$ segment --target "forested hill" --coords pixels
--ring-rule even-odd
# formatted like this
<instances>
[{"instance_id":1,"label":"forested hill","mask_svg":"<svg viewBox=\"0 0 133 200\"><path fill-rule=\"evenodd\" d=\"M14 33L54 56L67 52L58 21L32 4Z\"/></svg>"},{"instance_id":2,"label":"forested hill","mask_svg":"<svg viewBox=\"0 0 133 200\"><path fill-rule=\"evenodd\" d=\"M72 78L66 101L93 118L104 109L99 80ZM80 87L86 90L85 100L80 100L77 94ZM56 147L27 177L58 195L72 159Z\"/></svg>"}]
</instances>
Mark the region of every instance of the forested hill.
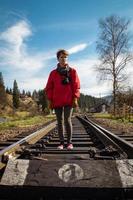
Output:
<instances>
[{"instance_id":1,"label":"forested hill","mask_svg":"<svg viewBox=\"0 0 133 200\"><path fill-rule=\"evenodd\" d=\"M86 111L92 111L99 106L105 103L106 104L110 103L109 102L108 99L109 101L108 97L106 100L106 97L102 98L99 98L88 95L85 95L81 93L79 101L79 105L81 109L81 110Z\"/></svg>"}]
</instances>

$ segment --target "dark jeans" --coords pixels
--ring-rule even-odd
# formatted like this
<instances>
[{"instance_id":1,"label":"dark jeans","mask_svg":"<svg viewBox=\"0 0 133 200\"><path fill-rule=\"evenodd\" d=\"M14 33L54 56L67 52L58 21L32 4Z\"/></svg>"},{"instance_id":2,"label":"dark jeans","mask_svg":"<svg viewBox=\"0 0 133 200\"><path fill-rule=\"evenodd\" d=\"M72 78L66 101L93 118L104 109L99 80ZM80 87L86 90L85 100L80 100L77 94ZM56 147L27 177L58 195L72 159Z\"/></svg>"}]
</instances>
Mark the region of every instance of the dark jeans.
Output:
<instances>
[{"instance_id":1,"label":"dark jeans","mask_svg":"<svg viewBox=\"0 0 133 200\"><path fill-rule=\"evenodd\" d=\"M57 120L58 128L58 132L60 140L60 143L63 144L64 144L64 124L65 126L65 127L67 135L67 143L71 143L72 137L72 124L71 119L73 108L69 106L63 106L65 107L57 108L56 107L55 112Z\"/></svg>"}]
</instances>

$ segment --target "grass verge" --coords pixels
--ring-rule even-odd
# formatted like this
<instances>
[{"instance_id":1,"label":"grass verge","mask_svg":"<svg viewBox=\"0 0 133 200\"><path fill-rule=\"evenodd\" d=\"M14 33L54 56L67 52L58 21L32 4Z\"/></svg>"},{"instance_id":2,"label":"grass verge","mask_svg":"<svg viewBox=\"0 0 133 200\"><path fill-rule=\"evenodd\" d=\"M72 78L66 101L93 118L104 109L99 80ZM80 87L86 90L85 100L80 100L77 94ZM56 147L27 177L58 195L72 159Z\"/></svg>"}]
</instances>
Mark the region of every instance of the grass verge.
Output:
<instances>
[{"instance_id":1,"label":"grass verge","mask_svg":"<svg viewBox=\"0 0 133 200\"><path fill-rule=\"evenodd\" d=\"M53 119L55 119L55 115L47 115L45 116L41 115L33 116L29 116L28 113L19 113L18 115L18 113L14 116L6 116L7 121L5 122L1 122L0 125L0 130L13 128L14 127L26 127L30 126L39 125L43 124Z\"/></svg>"}]
</instances>

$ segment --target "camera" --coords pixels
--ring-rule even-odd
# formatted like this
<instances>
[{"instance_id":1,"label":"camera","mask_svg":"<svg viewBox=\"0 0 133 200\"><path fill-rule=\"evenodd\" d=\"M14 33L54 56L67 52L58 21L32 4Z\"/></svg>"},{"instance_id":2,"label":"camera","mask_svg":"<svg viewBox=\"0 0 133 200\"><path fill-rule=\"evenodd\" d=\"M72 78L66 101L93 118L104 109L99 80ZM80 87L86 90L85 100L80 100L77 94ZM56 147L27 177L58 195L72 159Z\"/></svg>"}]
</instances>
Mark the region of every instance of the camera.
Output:
<instances>
[{"instance_id":1,"label":"camera","mask_svg":"<svg viewBox=\"0 0 133 200\"><path fill-rule=\"evenodd\" d=\"M62 84L65 85L69 83L70 83L70 77L67 77L62 80Z\"/></svg>"}]
</instances>

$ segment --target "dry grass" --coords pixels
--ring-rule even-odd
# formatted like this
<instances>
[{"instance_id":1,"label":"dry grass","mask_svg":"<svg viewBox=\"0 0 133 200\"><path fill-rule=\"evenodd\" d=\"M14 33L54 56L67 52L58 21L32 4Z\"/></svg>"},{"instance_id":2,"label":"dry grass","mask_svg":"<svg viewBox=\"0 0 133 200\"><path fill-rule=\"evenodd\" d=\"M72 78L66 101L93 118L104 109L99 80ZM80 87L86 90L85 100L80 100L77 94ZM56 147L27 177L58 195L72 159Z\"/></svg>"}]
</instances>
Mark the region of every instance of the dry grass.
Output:
<instances>
[{"instance_id":1,"label":"dry grass","mask_svg":"<svg viewBox=\"0 0 133 200\"><path fill-rule=\"evenodd\" d=\"M116 134L129 134L133 135L133 124L131 123L123 122L117 121L119 120L105 119L99 118L95 118L95 120L98 124L111 131L115 133Z\"/></svg>"}]
</instances>

